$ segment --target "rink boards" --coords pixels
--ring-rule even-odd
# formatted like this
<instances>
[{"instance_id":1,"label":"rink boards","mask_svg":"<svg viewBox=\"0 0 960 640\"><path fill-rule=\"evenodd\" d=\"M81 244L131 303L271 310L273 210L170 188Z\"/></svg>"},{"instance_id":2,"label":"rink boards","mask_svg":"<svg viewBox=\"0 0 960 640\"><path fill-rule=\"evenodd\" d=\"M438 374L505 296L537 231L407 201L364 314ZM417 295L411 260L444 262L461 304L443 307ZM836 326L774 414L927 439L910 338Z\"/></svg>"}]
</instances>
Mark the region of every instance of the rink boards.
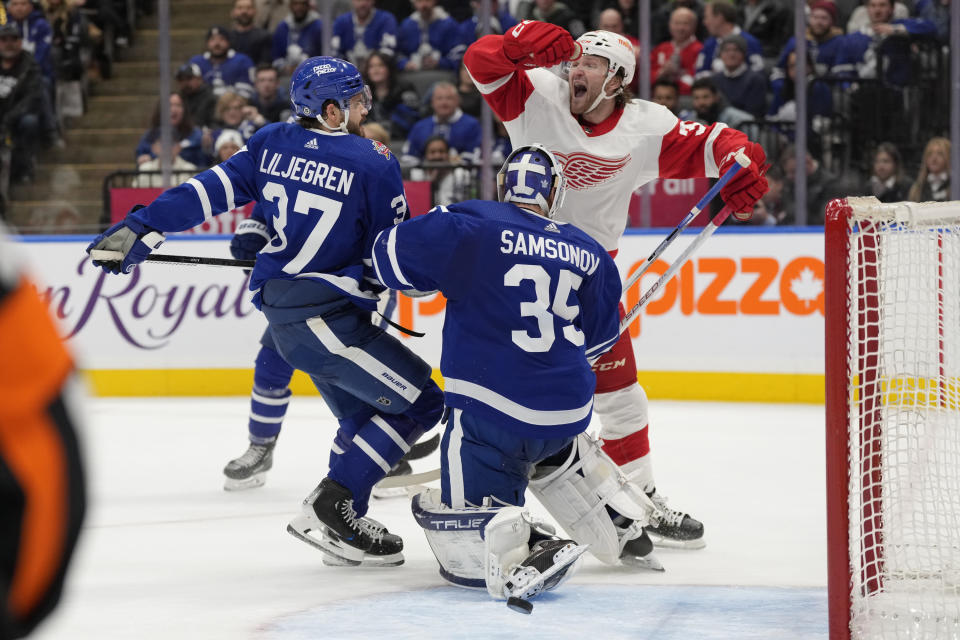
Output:
<instances>
[{"instance_id":1,"label":"rink boards","mask_svg":"<svg viewBox=\"0 0 960 640\"><path fill-rule=\"evenodd\" d=\"M630 328L640 379L652 398L785 402L823 402L823 238L821 229L720 230L653 300ZM90 265L83 251L90 238L74 237L23 237L20 245L32 273L97 395L247 395L252 379L252 364L266 320L250 305L245 274L237 269L148 264L127 277L107 276ZM393 318L405 326L427 333L425 338L401 338L434 367L439 367L441 331L445 302L440 295L414 299L400 296ZM623 275L635 269L666 235L666 229L627 233L616 259ZM229 257L228 236L170 238L159 251L168 253ZM629 309L695 234L684 234L623 299ZM312 392L308 378L297 374L292 385L296 393Z\"/></svg>"}]
</instances>

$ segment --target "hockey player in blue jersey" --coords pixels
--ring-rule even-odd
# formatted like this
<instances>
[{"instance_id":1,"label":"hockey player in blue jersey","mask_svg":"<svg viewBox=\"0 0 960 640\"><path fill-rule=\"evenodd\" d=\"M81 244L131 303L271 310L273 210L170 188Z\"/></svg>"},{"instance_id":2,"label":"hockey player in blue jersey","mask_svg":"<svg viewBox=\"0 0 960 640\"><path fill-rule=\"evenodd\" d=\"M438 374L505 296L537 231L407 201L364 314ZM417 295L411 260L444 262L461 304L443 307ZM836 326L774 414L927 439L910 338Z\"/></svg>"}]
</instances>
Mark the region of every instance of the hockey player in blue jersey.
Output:
<instances>
[{"instance_id":1,"label":"hockey player in blue jersey","mask_svg":"<svg viewBox=\"0 0 960 640\"><path fill-rule=\"evenodd\" d=\"M303 502L302 512L288 525L288 532L322 550L327 564L402 564L402 540L366 516L370 491L421 435L435 425L442 412L442 393L430 377L431 367L390 335L372 324L370 316L382 287L372 271L371 246L378 233L408 217L399 164L386 147L357 135L369 104L369 94L356 67L336 58L316 57L304 61L292 76L290 93L297 124L275 123L262 128L230 159L165 192L147 207L137 209L95 239L87 250L120 252L92 255L94 263L113 273L129 272L163 241L162 232L188 229L215 214L256 199L265 210L270 241L259 253L250 281L254 305L265 314L278 353L292 366L308 373L340 425L330 455L329 473Z\"/></svg>"},{"instance_id":2,"label":"hockey player in blue jersey","mask_svg":"<svg viewBox=\"0 0 960 640\"><path fill-rule=\"evenodd\" d=\"M223 470L225 477L224 489L228 491L246 490L263 486L273 463L273 453L291 397L290 383L294 369L278 352L269 328L261 338L261 346L255 358L254 377L248 423L248 448L242 455L229 461ZM240 260L255 260L258 254L270 240L269 230L262 206L257 203L249 218L239 224L231 241L230 250L234 258ZM409 460L425 457L436 449L439 443L439 434L412 446L405 456L396 464L388 475L405 475L413 473ZM393 495L387 490L374 495L382 496Z\"/></svg>"},{"instance_id":3,"label":"hockey player in blue jersey","mask_svg":"<svg viewBox=\"0 0 960 640\"><path fill-rule=\"evenodd\" d=\"M653 507L648 498L625 482L596 491L604 482L620 477L616 466L584 432L590 420L595 382L591 364L619 339L620 276L612 257L594 240L575 226L550 219L563 200L563 177L559 163L546 148L534 144L513 150L498 174L499 203L469 201L444 207L381 232L373 248L374 264L379 280L392 289L440 290L447 299L441 365L449 414L441 445L441 492L419 494L413 508L441 565L441 576L458 585L484 587L495 597L534 595L547 570L571 562L583 550L573 543L544 534L521 508L531 473L536 482L535 493L577 542L596 546L603 559L617 561L625 543L639 536ZM615 514L603 510L604 505L615 501ZM589 505L572 513L570 503ZM589 529L611 534L609 540ZM539 588L555 586L548 578Z\"/></svg>"}]
</instances>

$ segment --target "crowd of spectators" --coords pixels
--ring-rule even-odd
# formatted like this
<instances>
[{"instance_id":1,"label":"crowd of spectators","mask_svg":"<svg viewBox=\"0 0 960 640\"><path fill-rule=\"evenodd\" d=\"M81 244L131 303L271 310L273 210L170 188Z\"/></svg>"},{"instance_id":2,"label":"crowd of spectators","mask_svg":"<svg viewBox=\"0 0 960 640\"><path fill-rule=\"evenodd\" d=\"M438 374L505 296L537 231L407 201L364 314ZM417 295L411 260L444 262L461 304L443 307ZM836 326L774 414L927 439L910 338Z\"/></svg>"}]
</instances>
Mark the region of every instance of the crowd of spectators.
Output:
<instances>
[{"instance_id":1,"label":"crowd of spectators","mask_svg":"<svg viewBox=\"0 0 960 640\"><path fill-rule=\"evenodd\" d=\"M884 125L909 109L911 90L917 86L917 47L925 47L937 65L945 58L949 21L948 0L806 0L807 48L808 159L806 165L809 223L821 223L825 200L840 195L871 193L889 202L916 193L936 200L948 194L941 128L909 131ZM479 161L481 97L461 63L463 53L481 32L479 3L424 0L338 0L332 26L332 53L358 64L372 92L373 106L367 119L367 135L389 144L410 176L430 179L437 202L476 194L476 174L468 169ZM792 203L797 85L793 3L788 0L652 0L651 7L650 97L682 118L709 124L718 121L743 129L763 144L771 161L771 192L759 205L755 223L790 224L797 218ZM230 142L247 140L260 126L289 118L286 89L290 73L302 60L323 50L322 17L309 0L234 0L230 25L210 27L203 52L189 59L177 72L182 108L173 110L179 160L203 167L218 160ZM575 38L590 27L612 30L630 39L639 54L636 0L494 0L489 28L500 34L524 19L545 20L567 28ZM156 151L151 128L137 150L138 162L155 163ZM504 129L498 121L493 144L495 164L511 149ZM933 150L920 148L930 137ZM936 68L925 77L943 76Z\"/></svg>"},{"instance_id":2,"label":"crowd of spectators","mask_svg":"<svg viewBox=\"0 0 960 640\"><path fill-rule=\"evenodd\" d=\"M941 200L949 198L949 141L942 137L948 130L949 0L806 0L805 5L807 64L805 87L808 120L805 127L807 142L807 222L821 225L827 200L846 195L874 195L886 202L908 199ZM742 129L763 145L773 166L767 177L775 186L759 205L754 224L791 224L798 218L793 208L793 185L796 174L794 141L797 125L797 54L794 36L794 4L785 0L752 0L724 1L674 0L654 4L654 35L665 27L662 41L651 43L651 99L669 108L681 118L709 124L719 121Z\"/></svg>"},{"instance_id":3,"label":"crowd of spectators","mask_svg":"<svg viewBox=\"0 0 960 640\"><path fill-rule=\"evenodd\" d=\"M903 125L911 105L936 103L930 97L943 83L949 26L949 0L806 0L807 41L808 179L819 181L808 190L809 222L822 222L822 197L856 193L899 194L914 175L926 190L910 189L937 199L945 195L944 168L926 159L943 151L924 151L923 144L946 133L945 117L912 118L912 128ZM464 51L481 33L480 3L445 0L333 0L332 48L334 55L350 60L360 68L373 94L367 135L386 141L408 171L414 167L435 178L435 194L459 192L464 172L453 171L454 166L469 167L479 161L481 98L461 62ZM793 31L794 7L791 0L651 0L650 95L682 118L707 123L720 121L742 129L763 144L785 185L765 202L766 214L756 217L764 223L790 223L796 218L788 199L795 170L787 156L796 132L797 65ZM241 146L260 126L289 119L287 89L290 73L303 59L323 52L323 20L312 0L234 0L227 25L210 26L198 54L186 58L176 73L178 93L170 98L176 168L210 166L239 139ZM32 171L32 152L39 141L57 145L62 125L58 111L71 100L60 94L89 68L82 56L92 31L72 0L44 0L43 9L27 0L7 0L7 26L0 27L0 106L13 94L20 109L2 109L5 144L22 150L13 176L28 180ZM628 37L640 55L636 0L494 0L489 29L501 34L524 19L545 20L567 28L575 38L589 28L606 28ZM159 106L134 155L140 170L158 166ZM495 123L494 164L511 150L502 123ZM929 68L918 69L918 60L927 60Z\"/></svg>"},{"instance_id":4,"label":"crowd of spectators","mask_svg":"<svg viewBox=\"0 0 960 640\"><path fill-rule=\"evenodd\" d=\"M83 115L86 84L89 76L110 77L114 48L128 46L131 31L126 19L127 3L119 0L7 0L0 4L0 218L4 214L10 183L28 184L34 181L37 151L42 148L64 147L63 135L70 119Z\"/></svg>"}]
</instances>

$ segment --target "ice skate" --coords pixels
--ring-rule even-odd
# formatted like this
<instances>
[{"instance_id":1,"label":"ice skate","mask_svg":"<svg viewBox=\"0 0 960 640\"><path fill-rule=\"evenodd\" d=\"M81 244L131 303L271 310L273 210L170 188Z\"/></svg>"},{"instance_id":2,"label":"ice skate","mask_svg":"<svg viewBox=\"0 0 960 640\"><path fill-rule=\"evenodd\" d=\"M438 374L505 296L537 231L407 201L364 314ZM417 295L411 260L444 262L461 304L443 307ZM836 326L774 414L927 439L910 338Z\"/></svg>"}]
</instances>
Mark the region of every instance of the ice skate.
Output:
<instances>
[{"instance_id":1,"label":"ice skate","mask_svg":"<svg viewBox=\"0 0 960 640\"><path fill-rule=\"evenodd\" d=\"M531 613L533 605L528 601L542 592L554 589L571 577L577 570L581 556L586 552L588 547L567 539L553 539L539 541L533 546L528 557L510 571L503 586L503 594L507 599L507 607L524 614Z\"/></svg>"},{"instance_id":2,"label":"ice skate","mask_svg":"<svg viewBox=\"0 0 960 640\"><path fill-rule=\"evenodd\" d=\"M275 438L263 444L250 443L246 452L241 456L228 462L223 471L226 478L223 490L230 491L237 491L255 488L263 486L265 482L266 472L272 468L272 452L276 443Z\"/></svg>"},{"instance_id":3,"label":"ice skate","mask_svg":"<svg viewBox=\"0 0 960 640\"><path fill-rule=\"evenodd\" d=\"M666 498L661 495L655 489L647 494L660 511L659 522L656 526L645 526L645 531L656 546L673 548L696 549L703 548L706 544L703 538L704 532L703 524L686 513L670 508L666 503Z\"/></svg>"},{"instance_id":4,"label":"ice skate","mask_svg":"<svg viewBox=\"0 0 960 640\"><path fill-rule=\"evenodd\" d=\"M359 519L360 525L368 530L374 538L374 543L361 561L360 566L398 566L404 563L404 558L402 554L403 544L402 538L398 535L390 533L383 524L367 516ZM323 559L323 564L330 566L349 566L342 559L325 553Z\"/></svg>"},{"instance_id":5,"label":"ice skate","mask_svg":"<svg viewBox=\"0 0 960 640\"><path fill-rule=\"evenodd\" d=\"M395 566L403 563L402 548L402 538L388 532L380 523L368 518L358 518L353 508L353 498L350 491L330 478L325 478L304 501L300 514L290 521L286 530L299 539L322 551L329 563L339 566L375 565L386 566Z\"/></svg>"},{"instance_id":6,"label":"ice skate","mask_svg":"<svg viewBox=\"0 0 960 640\"><path fill-rule=\"evenodd\" d=\"M620 561L624 566L661 572L665 570L662 564L654 553L654 545L651 539L644 529L640 529L640 535L635 535L637 526L634 521L619 515L612 513L613 521L621 540L622 548L620 555ZM624 536L634 536L624 542L622 541Z\"/></svg>"}]
</instances>

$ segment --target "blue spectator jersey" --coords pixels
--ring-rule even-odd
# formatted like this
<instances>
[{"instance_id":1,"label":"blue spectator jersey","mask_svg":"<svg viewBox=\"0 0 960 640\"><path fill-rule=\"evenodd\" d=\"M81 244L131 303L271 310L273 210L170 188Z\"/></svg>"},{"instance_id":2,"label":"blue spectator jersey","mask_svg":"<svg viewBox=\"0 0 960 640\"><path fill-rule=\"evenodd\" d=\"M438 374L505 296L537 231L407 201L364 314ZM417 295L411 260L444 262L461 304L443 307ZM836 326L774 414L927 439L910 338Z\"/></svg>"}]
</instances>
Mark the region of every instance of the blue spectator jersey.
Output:
<instances>
[{"instance_id":1,"label":"blue spectator jersey","mask_svg":"<svg viewBox=\"0 0 960 640\"><path fill-rule=\"evenodd\" d=\"M246 98L250 98L254 93L254 64L248 56L230 49L227 53L224 61L218 63L212 60L209 52L196 55L189 59L189 63L196 64L200 67L204 82L212 88L214 94L219 96L228 91L232 91Z\"/></svg>"},{"instance_id":2,"label":"blue spectator jersey","mask_svg":"<svg viewBox=\"0 0 960 640\"><path fill-rule=\"evenodd\" d=\"M442 207L382 232L374 243L374 264L380 282L393 289L440 290L447 299L441 363L447 405L501 424L517 435L538 438L557 438L581 433L589 424L595 380L590 363L615 344L619 336L620 277L613 259L595 240L573 225L554 221L511 204L474 200Z\"/></svg>"},{"instance_id":3,"label":"blue spectator jersey","mask_svg":"<svg viewBox=\"0 0 960 640\"><path fill-rule=\"evenodd\" d=\"M37 63L44 77L51 80L54 78L53 60L51 55L52 37L52 30L51 26L40 9L36 9L24 20L18 21L8 17L11 23L15 25L21 35L23 50L29 52Z\"/></svg>"},{"instance_id":4,"label":"blue spectator jersey","mask_svg":"<svg viewBox=\"0 0 960 640\"><path fill-rule=\"evenodd\" d=\"M275 67L281 68L292 62L287 60L288 50L291 45L297 45L303 53L302 59L312 56L321 55L322 49L322 22L318 13L310 10L304 20L297 23L289 13L277 27L273 34L272 53Z\"/></svg>"},{"instance_id":5,"label":"blue spectator jersey","mask_svg":"<svg viewBox=\"0 0 960 640\"><path fill-rule=\"evenodd\" d=\"M259 253L250 280L254 305L260 308L260 289L268 279L305 280L323 283L364 309L374 310L382 287L374 276L370 256L372 242L379 232L406 218L407 210L400 168L396 159L383 144L346 133L306 129L297 124L273 123L259 130L240 151L224 162L163 193L152 204L129 215L149 227L162 231L182 231L253 200L260 202L271 240Z\"/></svg>"},{"instance_id":6,"label":"blue spectator jersey","mask_svg":"<svg viewBox=\"0 0 960 640\"><path fill-rule=\"evenodd\" d=\"M460 23L459 30L460 42L466 47L476 41L480 36L479 19L476 14ZM516 25L517 21L509 12L506 7L501 7L496 15L491 18L491 25L490 33L498 35L501 35Z\"/></svg>"},{"instance_id":7,"label":"blue spectator jersey","mask_svg":"<svg viewBox=\"0 0 960 640\"><path fill-rule=\"evenodd\" d=\"M712 75L713 83L726 98L730 105L747 112L758 118L765 114L766 106L767 80L764 74L751 71L745 63L733 74L719 72Z\"/></svg>"},{"instance_id":8,"label":"blue spectator jersey","mask_svg":"<svg viewBox=\"0 0 960 640\"><path fill-rule=\"evenodd\" d=\"M710 37L705 42L697 59L696 66L695 78L709 77L715 72L723 72L723 64L719 57L721 39ZM741 35L747 41L747 48L746 63L752 71L765 73L764 63L762 55L762 45L754 36L738 27L734 27L732 34Z\"/></svg>"},{"instance_id":9,"label":"blue spectator jersey","mask_svg":"<svg viewBox=\"0 0 960 640\"><path fill-rule=\"evenodd\" d=\"M869 25L858 31L844 36L835 71L841 76L863 78L879 78L878 67L882 63L885 73L882 79L891 84L901 87L911 83L912 64L911 37L936 37L936 28L933 23L920 19L893 20L890 24L900 27L901 34L879 38Z\"/></svg>"},{"instance_id":10,"label":"blue spectator jersey","mask_svg":"<svg viewBox=\"0 0 960 640\"><path fill-rule=\"evenodd\" d=\"M435 135L443 135L452 149L456 149L462 160L466 162L472 162L478 159L482 135L481 125L477 119L467 114L458 109L446 124L439 122L435 116L427 117L417 122L412 128L403 148L403 157L405 164L418 164L423 157L426 140Z\"/></svg>"},{"instance_id":11,"label":"blue spectator jersey","mask_svg":"<svg viewBox=\"0 0 960 640\"><path fill-rule=\"evenodd\" d=\"M827 76L837 72L835 68L843 45L844 37L840 31L836 30L837 34L824 42L820 42L807 38L808 56L814 60L815 69L812 70L815 76ZM783 95L787 74L787 63L789 56L796 48L795 38L791 37L787 42L776 64L772 69L770 75L770 85L773 96L769 112L774 115L787 100ZM822 82L813 81L822 88L812 87L810 91L819 93L818 105L814 113L816 115L829 115L832 111L832 100L823 101L823 96L830 93L830 87Z\"/></svg>"},{"instance_id":12,"label":"blue spectator jersey","mask_svg":"<svg viewBox=\"0 0 960 640\"><path fill-rule=\"evenodd\" d=\"M417 59L427 52L438 58L438 68L456 71L467 46L461 42L460 25L440 7L435 7L432 21L425 24L419 13L415 12L400 24L398 38L398 66L402 71L410 59Z\"/></svg>"},{"instance_id":13,"label":"blue spectator jersey","mask_svg":"<svg viewBox=\"0 0 960 640\"><path fill-rule=\"evenodd\" d=\"M387 11L375 9L372 16L366 25L360 26L355 22L354 14L350 12L340 15L334 22L333 28L332 47L338 57L349 60L355 64L364 59L373 51L379 51L387 55L394 56L397 39L397 24L393 15Z\"/></svg>"},{"instance_id":14,"label":"blue spectator jersey","mask_svg":"<svg viewBox=\"0 0 960 640\"><path fill-rule=\"evenodd\" d=\"M184 160L198 167L209 165L209 159L202 149L202 130L195 126L188 135L179 139L177 131L173 132L174 137L173 142L180 145L179 156ZM160 128L147 130L141 138L135 151L135 157L147 154L156 159L151 147L160 137Z\"/></svg>"}]
</instances>

